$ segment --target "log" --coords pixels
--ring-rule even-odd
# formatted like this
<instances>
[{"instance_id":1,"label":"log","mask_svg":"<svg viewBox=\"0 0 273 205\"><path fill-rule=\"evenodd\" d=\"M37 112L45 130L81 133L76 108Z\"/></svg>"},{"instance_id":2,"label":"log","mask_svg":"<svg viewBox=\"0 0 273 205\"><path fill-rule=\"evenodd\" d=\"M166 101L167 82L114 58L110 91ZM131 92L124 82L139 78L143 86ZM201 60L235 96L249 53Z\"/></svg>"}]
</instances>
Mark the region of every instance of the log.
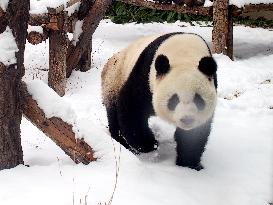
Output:
<instances>
[{"instance_id":1,"label":"log","mask_svg":"<svg viewBox=\"0 0 273 205\"><path fill-rule=\"evenodd\" d=\"M28 21L29 25L34 26L40 26L46 24L48 24L50 22L50 18L48 14L31 14L30 16L29 23Z\"/></svg>"},{"instance_id":2,"label":"log","mask_svg":"<svg viewBox=\"0 0 273 205\"><path fill-rule=\"evenodd\" d=\"M183 13L196 15L207 16L212 16L212 7L200 7L194 6L192 7L180 5L170 4L157 4L153 2L144 0L118 0L118 1L126 3L137 6L140 6L152 9L170 11L174 11L178 13Z\"/></svg>"},{"instance_id":3,"label":"log","mask_svg":"<svg viewBox=\"0 0 273 205\"><path fill-rule=\"evenodd\" d=\"M232 10L230 6L229 5L229 0L214 0L213 5L213 22L212 41L213 45L212 50L213 53L218 53L218 54L222 53L226 55L233 60L233 27L232 14Z\"/></svg>"},{"instance_id":4,"label":"log","mask_svg":"<svg viewBox=\"0 0 273 205\"><path fill-rule=\"evenodd\" d=\"M93 149L82 139L78 139L75 134L72 130L72 125L65 122L61 119L56 117L47 118L43 110L39 107L37 103L31 96L28 92L26 84L22 82L20 94L21 94L22 103L23 103L22 109L24 116L34 124L38 128L59 146L75 163L79 163L88 164L91 162L96 160Z\"/></svg>"},{"instance_id":5,"label":"log","mask_svg":"<svg viewBox=\"0 0 273 205\"><path fill-rule=\"evenodd\" d=\"M30 33L29 31L27 38L28 42L32 44L32 45L36 45L43 42L44 41L48 38L48 32L40 33L36 31L31 31Z\"/></svg>"},{"instance_id":6,"label":"log","mask_svg":"<svg viewBox=\"0 0 273 205\"><path fill-rule=\"evenodd\" d=\"M273 3L268 4L264 4L260 3L262 4L253 4L245 5L245 6L241 8L235 7L237 6L232 6L232 16L234 17L239 16L243 13L248 13L264 11L273 11Z\"/></svg>"},{"instance_id":7,"label":"log","mask_svg":"<svg viewBox=\"0 0 273 205\"><path fill-rule=\"evenodd\" d=\"M68 38L65 30L61 29L61 30L57 29L57 30L53 29L49 31L49 64L48 81L48 85L57 93L61 96L65 95L66 79L66 60L68 45ZM64 26L66 21L67 16L66 12L62 12L64 13L59 14L57 18L58 18L58 22L63 22Z\"/></svg>"},{"instance_id":8,"label":"log","mask_svg":"<svg viewBox=\"0 0 273 205\"><path fill-rule=\"evenodd\" d=\"M92 7L89 11L85 19L84 20L82 28L83 31L79 38L79 40L75 48L69 53L67 61L67 77L71 76L72 70L76 68L81 58L83 53L88 49L89 43L87 42L91 42L92 36L100 21L104 16L105 13L107 9L111 4L113 0L96 0Z\"/></svg>"}]
</instances>

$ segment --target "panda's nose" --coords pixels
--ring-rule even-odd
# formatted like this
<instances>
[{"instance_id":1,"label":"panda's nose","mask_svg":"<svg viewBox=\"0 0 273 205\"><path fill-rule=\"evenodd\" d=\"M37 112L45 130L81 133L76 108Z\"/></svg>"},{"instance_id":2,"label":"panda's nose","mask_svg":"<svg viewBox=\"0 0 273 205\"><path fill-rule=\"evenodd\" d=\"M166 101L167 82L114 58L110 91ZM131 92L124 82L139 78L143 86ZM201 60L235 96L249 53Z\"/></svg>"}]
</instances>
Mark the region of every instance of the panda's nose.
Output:
<instances>
[{"instance_id":1,"label":"panda's nose","mask_svg":"<svg viewBox=\"0 0 273 205\"><path fill-rule=\"evenodd\" d=\"M180 120L183 124L187 125L191 125L195 120L194 121L194 117L190 116L186 116L180 119Z\"/></svg>"}]
</instances>

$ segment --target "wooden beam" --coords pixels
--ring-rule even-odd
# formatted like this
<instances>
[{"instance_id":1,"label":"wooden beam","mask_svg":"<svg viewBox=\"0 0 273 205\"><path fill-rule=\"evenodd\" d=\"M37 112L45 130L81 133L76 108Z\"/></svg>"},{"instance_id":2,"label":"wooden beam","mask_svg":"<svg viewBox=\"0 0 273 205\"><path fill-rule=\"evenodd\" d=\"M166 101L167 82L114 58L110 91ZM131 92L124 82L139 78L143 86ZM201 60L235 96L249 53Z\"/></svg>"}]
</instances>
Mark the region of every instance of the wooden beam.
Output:
<instances>
[{"instance_id":1,"label":"wooden beam","mask_svg":"<svg viewBox=\"0 0 273 205\"><path fill-rule=\"evenodd\" d=\"M213 24L212 39L213 47L212 49L213 53L222 53L228 56L233 60L233 27L232 14L231 10L229 6L229 0L214 0L213 5Z\"/></svg>"},{"instance_id":2,"label":"wooden beam","mask_svg":"<svg viewBox=\"0 0 273 205\"><path fill-rule=\"evenodd\" d=\"M50 22L50 18L48 14L47 13L45 14L31 14L30 16L29 23L28 21L29 25L34 26L41 26L45 24L48 24Z\"/></svg>"},{"instance_id":3,"label":"wooden beam","mask_svg":"<svg viewBox=\"0 0 273 205\"><path fill-rule=\"evenodd\" d=\"M72 129L72 126L61 119L56 117L48 118L45 115L44 111L39 107L37 103L28 92L26 84L23 81L21 87L21 92L20 92L23 105L22 110L25 117L29 120L38 128L59 146L75 163L79 163L88 164L91 162L96 160L93 149L82 139L78 139Z\"/></svg>"},{"instance_id":4,"label":"wooden beam","mask_svg":"<svg viewBox=\"0 0 273 205\"><path fill-rule=\"evenodd\" d=\"M160 4L149 1L143 0L118 0L118 1L126 3L137 6L141 6L146 7L152 9L170 11L174 11L179 13L183 13L197 15L208 16L212 16L212 7L200 7L194 6L192 7L180 5L170 4Z\"/></svg>"},{"instance_id":5,"label":"wooden beam","mask_svg":"<svg viewBox=\"0 0 273 205\"><path fill-rule=\"evenodd\" d=\"M257 12L264 11L273 11L273 3L269 4L252 4L246 5L243 7L239 8L233 5L232 8L232 16L236 17L237 16L241 15L243 13Z\"/></svg>"}]
</instances>

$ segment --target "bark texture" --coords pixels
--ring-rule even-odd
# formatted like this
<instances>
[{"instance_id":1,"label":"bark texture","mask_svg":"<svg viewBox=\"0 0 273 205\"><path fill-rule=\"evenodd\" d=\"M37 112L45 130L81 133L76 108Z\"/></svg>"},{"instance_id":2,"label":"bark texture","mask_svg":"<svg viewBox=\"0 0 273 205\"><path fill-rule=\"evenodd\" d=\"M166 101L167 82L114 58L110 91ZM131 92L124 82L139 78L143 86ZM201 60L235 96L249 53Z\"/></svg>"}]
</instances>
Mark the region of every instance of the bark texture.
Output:
<instances>
[{"instance_id":1,"label":"bark texture","mask_svg":"<svg viewBox=\"0 0 273 205\"><path fill-rule=\"evenodd\" d=\"M44 41L48 38L48 34L44 29L44 33L40 33L35 31L30 31L32 32L28 33L27 39L29 43L33 44L31 45L36 45L43 42Z\"/></svg>"},{"instance_id":2,"label":"bark texture","mask_svg":"<svg viewBox=\"0 0 273 205\"><path fill-rule=\"evenodd\" d=\"M228 56L232 59L233 59L233 27L232 14L232 10L230 6L229 8L229 0L214 0L213 5L213 30L212 34L213 50L212 48L213 53L222 53Z\"/></svg>"},{"instance_id":3,"label":"bark texture","mask_svg":"<svg viewBox=\"0 0 273 205\"><path fill-rule=\"evenodd\" d=\"M11 65L7 66L0 62L0 83L1 87L0 92L0 170L5 169L12 168L20 164L23 164L23 154L21 145L20 130L20 125L22 116L21 107L20 96L19 92L21 79L24 74L24 55L25 45L27 34L27 24L29 16L29 0L10 0L8 6L5 16L7 23L6 23L11 29L16 41L19 51L15 53L16 58L17 60L16 64ZM7 29L5 28L0 31Z\"/></svg>"},{"instance_id":4,"label":"bark texture","mask_svg":"<svg viewBox=\"0 0 273 205\"><path fill-rule=\"evenodd\" d=\"M95 160L94 153L91 147L82 139L77 139L74 132L72 130L72 126L65 122L61 119L56 117L46 118L45 114L41 108L37 105L36 101L32 99L31 95L28 92L25 83L22 83L21 89L21 93L23 104L22 109L25 116L29 120L38 128L57 144L74 162L79 163L87 164Z\"/></svg>"},{"instance_id":5,"label":"bark texture","mask_svg":"<svg viewBox=\"0 0 273 205\"><path fill-rule=\"evenodd\" d=\"M64 27L66 20L66 15L67 14L63 13L57 16L57 18L61 18L63 19L58 21L64 22L62 24L62 29L58 30L53 30L53 29L49 31L49 64L48 81L48 85L57 93L61 96L65 95L66 77L66 60L68 45L68 38L65 30Z\"/></svg>"}]
</instances>

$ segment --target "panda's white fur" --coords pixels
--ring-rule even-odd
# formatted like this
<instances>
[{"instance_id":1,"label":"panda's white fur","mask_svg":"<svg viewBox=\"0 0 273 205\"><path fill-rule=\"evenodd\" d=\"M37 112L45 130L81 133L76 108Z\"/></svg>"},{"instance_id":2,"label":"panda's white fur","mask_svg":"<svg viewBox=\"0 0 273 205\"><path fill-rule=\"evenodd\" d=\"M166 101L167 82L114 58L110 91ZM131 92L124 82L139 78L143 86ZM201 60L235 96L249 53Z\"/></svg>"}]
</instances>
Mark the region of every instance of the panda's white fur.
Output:
<instances>
[{"instance_id":1,"label":"panda's white fur","mask_svg":"<svg viewBox=\"0 0 273 205\"><path fill-rule=\"evenodd\" d=\"M216 104L216 91L212 81L209 81L207 77L198 70L199 60L203 57L210 55L207 45L200 36L193 34L179 34L170 37L160 45L154 57L149 76L149 81L150 89L153 95L153 106L156 113L161 118L170 122L183 129L189 129L196 127L212 117ZM112 98L117 96L123 85L127 80L141 52L155 39L163 34L157 35L147 36L137 40L121 51L111 57L105 66L102 75L102 94L104 104L107 104ZM163 54L168 57L172 71L161 79L156 79L155 60L159 54ZM174 111L169 111L167 107L168 99L176 92L182 101L178 105ZM200 94L205 101L207 105L203 111L198 111L192 100L196 92ZM189 115L195 118L195 122L189 126L181 123L180 119Z\"/></svg>"},{"instance_id":2,"label":"panda's white fur","mask_svg":"<svg viewBox=\"0 0 273 205\"><path fill-rule=\"evenodd\" d=\"M191 129L202 124L212 117L216 104L216 90L213 81L209 81L207 76L200 72L198 69L200 59L210 55L207 45L200 36L191 34L185 34L181 35L175 35L166 40L158 49L155 55L150 72L150 87L153 94L153 106L157 115L183 129ZM168 57L170 63L171 71L161 79L156 79L155 60L160 53ZM167 107L168 99L175 93L179 96L180 102L174 111L170 111ZM195 93L200 94L206 103L205 109L201 111L198 110L193 102L193 100ZM183 124L180 120L184 117L190 115L195 119L194 123L190 125ZM182 45L184 46L177 46Z\"/></svg>"}]
</instances>

